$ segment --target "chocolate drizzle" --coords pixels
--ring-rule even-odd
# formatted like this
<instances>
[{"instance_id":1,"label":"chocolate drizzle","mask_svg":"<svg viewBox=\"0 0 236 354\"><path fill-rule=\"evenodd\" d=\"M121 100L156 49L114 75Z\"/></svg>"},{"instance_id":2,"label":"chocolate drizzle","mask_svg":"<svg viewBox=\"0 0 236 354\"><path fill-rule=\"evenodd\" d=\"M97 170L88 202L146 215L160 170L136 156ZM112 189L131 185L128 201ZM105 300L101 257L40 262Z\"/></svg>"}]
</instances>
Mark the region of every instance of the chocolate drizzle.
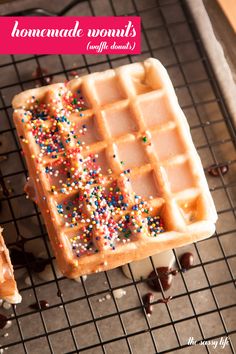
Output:
<instances>
[{"instance_id":1,"label":"chocolate drizzle","mask_svg":"<svg viewBox=\"0 0 236 354\"><path fill-rule=\"evenodd\" d=\"M29 267L35 272L37 273L41 272L45 269L46 265L50 264L50 259L46 259L38 257L35 257L33 253L20 250L14 248L10 250L10 254L13 265L19 265Z\"/></svg>"},{"instance_id":2,"label":"chocolate drizzle","mask_svg":"<svg viewBox=\"0 0 236 354\"><path fill-rule=\"evenodd\" d=\"M63 292L62 294L61 290L58 290L57 295L59 297L63 297Z\"/></svg>"},{"instance_id":3,"label":"chocolate drizzle","mask_svg":"<svg viewBox=\"0 0 236 354\"><path fill-rule=\"evenodd\" d=\"M2 329L6 326L7 322L7 317L4 315L0 314L0 329Z\"/></svg>"},{"instance_id":4,"label":"chocolate drizzle","mask_svg":"<svg viewBox=\"0 0 236 354\"><path fill-rule=\"evenodd\" d=\"M29 306L31 309L38 310L44 310L48 308L49 307L49 303L45 300L41 300L38 302L34 303Z\"/></svg>"},{"instance_id":5,"label":"chocolate drizzle","mask_svg":"<svg viewBox=\"0 0 236 354\"><path fill-rule=\"evenodd\" d=\"M191 252L187 252L183 254L180 258L180 264L182 268L182 271L184 271L188 270L193 266L194 262L194 257L192 253Z\"/></svg>"},{"instance_id":6,"label":"chocolate drizzle","mask_svg":"<svg viewBox=\"0 0 236 354\"><path fill-rule=\"evenodd\" d=\"M35 79L39 79L37 81L43 86L51 84L53 79L53 75L46 75L48 74L48 70L39 66L38 65L36 69L32 74L32 75Z\"/></svg>"},{"instance_id":7,"label":"chocolate drizzle","mask_svg":"<svg viewBox=\"0 0 236 354\"><path fill-rule=\"evenodd\" d=\"M172 298L172 296L168 296L170 297L158 299L157 302L158 303L162 303L166 304L169 303Z\"/></svg>"},{"instance_id":8,"label":"chocolate drizzle","mask_svg":"<svg viewBox=\"0 0 236 354\"><path fill-rule=\"evenodd\" d=\"M213 176L214 177L219 177L220 175L224 175L228 172L229 168L228 164L224 164L216 165L218 164L214 164L208 167L208 171L209 175Z\"/></svg>"},{"instance_id":9,"label":"chocolate drizzle","mask_svg":"<svg viewBox=\"0 0 236 354\"><path fill-rule=\"evenodd\" d=\"M153 293L150 292L145 295L144 294L143 301L145 310L148 317L150 317L152 315L153 309L152 303L154 299L154 297Z\"/></svg>"},{"instance_id":10,"label":"chocolate drizzle","mask_svg":"<svg viewBox=\"0 0 236 354\"><path fill-rule=\"evenodd\" d=\"M0 183L2 190L3 195L6 197L7 197L11 194L10 193L5 183L1 170L0 171Z\"/></svg>"},{"instance_id":11,"label":"chocolate drizzle","mask_svg":"<svg viewBox=\"0 0 236 354\"><path fill-rule=\"evenodd\" d=\"M143 296L143 302L146 313L149 318L152 315L153 311L153 307L152 303L154 302L154 297L153 293L149 292ZM172 298L172 296L170 296L166 298L161 298L156 301L156 303L161 303L165 304L169 303Z\"/></svg>"}]
</instances>

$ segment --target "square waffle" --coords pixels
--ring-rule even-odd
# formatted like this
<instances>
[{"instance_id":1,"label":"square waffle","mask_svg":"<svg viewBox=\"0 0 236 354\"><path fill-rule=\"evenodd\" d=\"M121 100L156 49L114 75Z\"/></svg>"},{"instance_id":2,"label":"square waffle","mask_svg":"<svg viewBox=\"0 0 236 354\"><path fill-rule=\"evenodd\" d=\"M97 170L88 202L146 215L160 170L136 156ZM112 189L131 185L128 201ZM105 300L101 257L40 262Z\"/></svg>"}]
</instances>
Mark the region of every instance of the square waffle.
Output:
<instances>
[{"instance_id":1,"label":"square waffle","mask_svg":"<svg viewBox=\"0 0 236 354\"><path fill-rule=\"evenodd\" d=\"M21 297L19 293L18 292L16 283L14 278L13 269L7 247L5 245L4 240L2 234L3 229L0 226L0 299L6 300L10 303L15 304L21 302Z\"/></svg>"},{"instance_id":2,"label":"square waffle","mask_svg":"<svg viewBox=\"0 0 236 354\"><path fill-rule=\"evenodd\" d=\"M178 103L173 87L166 70L158 60L151 58L141 63L135 63L74 79L64 84L55 84L22 92L13 99L14 120L28 166L30 179L34 186L34 199L38 204L43 215L53 249L62 273L72 278L82 275L109 269L173 248L181 246L211 236L214 232L217 215L200 160L192 141L187 121ZM26 188L32 191L32 185Z\"/></svg>"}]
</instances>

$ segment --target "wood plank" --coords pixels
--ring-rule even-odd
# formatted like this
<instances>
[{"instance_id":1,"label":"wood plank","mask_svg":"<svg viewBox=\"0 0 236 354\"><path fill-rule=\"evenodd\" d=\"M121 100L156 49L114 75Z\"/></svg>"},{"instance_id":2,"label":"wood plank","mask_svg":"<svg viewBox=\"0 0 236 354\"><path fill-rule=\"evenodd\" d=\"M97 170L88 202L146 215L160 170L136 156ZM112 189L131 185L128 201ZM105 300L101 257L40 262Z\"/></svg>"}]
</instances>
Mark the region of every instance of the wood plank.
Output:
<instances>
[{"instance_id":1,"label":"wood plank","mask_svg":"<svg viewBox=\"0 0 236 354\"><path fill-rule=\"evenodd\" d=\"M217 0L219 4L223 10L234 31L236 34L236 0Z\"/></svg>"}]
</instances>

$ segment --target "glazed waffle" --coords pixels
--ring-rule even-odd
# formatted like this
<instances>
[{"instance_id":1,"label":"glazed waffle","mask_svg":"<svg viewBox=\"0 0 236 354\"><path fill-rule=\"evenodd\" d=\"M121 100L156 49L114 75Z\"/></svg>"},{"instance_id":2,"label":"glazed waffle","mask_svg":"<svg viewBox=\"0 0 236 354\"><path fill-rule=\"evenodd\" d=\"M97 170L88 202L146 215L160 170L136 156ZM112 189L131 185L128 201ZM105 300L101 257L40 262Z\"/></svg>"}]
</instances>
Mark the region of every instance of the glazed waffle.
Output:
<instances>
[{"instance_id":1,"label":"glazed waffle","mask_svg":"<svg viewBox=\"0 0 236 354\"><path fill-rule=\"evenodd\" d=\"M179 105L171 82L165 69L158 60L150 58L141 63L136 63L99 73L95 73L61 84L56 84L26 91L16 96L13 101L14 120L29 170L29 175L35 186L34 198L40 207L61 272L70 278L113 268L135 260L141 259L165 250L181 246L210 236L214 233L217 216L200 160L192 141L187 121Z\"/></svg>"},{"instance_id":2,"label":"glazed waffle","mask_svg":"<svg viewBox=\"0 0 236 354\"><path fill-rule=\"evenodd\" d=\"M6 300L8 302L14 304L21 302L21 297L19 293L18 292L16 283L14 279L13 270L13 269L9 255L8 249L6 248L2 234L3 229L0 226L0 299Z\"/></svg>"}]
</instances>

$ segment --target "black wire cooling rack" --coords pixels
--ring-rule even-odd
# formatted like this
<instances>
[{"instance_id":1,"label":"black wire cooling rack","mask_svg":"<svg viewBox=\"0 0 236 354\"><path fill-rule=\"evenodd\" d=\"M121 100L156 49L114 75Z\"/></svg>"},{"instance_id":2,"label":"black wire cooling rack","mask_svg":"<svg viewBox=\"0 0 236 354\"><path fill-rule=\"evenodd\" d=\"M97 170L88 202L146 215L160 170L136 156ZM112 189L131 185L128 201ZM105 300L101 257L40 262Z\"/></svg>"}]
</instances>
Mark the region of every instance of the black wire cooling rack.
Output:
<instances>
[{"instance_id":1,"label":"black wire cooling rack","mask_svg":"<svg viewBox=\"0 0 236 354\"><path fill-rule=\"evenodd\" d=\"M235 131L204 48L184 2L172 0L149 1L137 0L102 0L80 1L74 0L56 12L38 8L14 12L10 15L137 15L142 17L142 54L138 56L45 56L1 56L0 61L0 143L0 163L2 180L7 190L2 191L0 218L9 248L27 251L15 267L15 272L23 300L22 304L7 310L0 308L0 313L5 313L12 322L11 328L0 330L0 353L75 353L177 353L235 353L235 285L234 281L235 261L235 193L235 156L234 151ZM188 119L195 144L202 159L208 181L218 210L219 220L216 234L211 238L174 251L178 267L178 255L189 249L195 256L195 264L191 270L179 273L169 291L155 296L152 317L146 315L142 298L149 291L145 280L135 281L130 267L132 281L126 278L119 269L93 275L78 282L63 278L56 270L42 219L38 207L24 197L23 186L27 173L12 120L11 99L15 93L52 79L59 81L70 78L74 71L81 74L144 59L150 56L159 58L167 68L173 82L182 107ZM52 272L47 280L40 279L35 271L37 260L29 253L35 246L45 253ZM47 299L49 306L40 310L34 310L28 305ZM217 178L213 176L208 171L210 164L222 167ZM121 299L114 299L113 291L120 288L126 290L126 295ZM172 295L172 300L166 304L158 304L158 298ZM230 339L224 350L219 345L221 337ZM197 341L196 345L189 347L187 342L191 336ZM213 340L218 341L217 350L213 350ZM201 340L210 341L207 345L201 345ZM36 77L31 74L37 69Z\"/></svg>"}]
</instances>

